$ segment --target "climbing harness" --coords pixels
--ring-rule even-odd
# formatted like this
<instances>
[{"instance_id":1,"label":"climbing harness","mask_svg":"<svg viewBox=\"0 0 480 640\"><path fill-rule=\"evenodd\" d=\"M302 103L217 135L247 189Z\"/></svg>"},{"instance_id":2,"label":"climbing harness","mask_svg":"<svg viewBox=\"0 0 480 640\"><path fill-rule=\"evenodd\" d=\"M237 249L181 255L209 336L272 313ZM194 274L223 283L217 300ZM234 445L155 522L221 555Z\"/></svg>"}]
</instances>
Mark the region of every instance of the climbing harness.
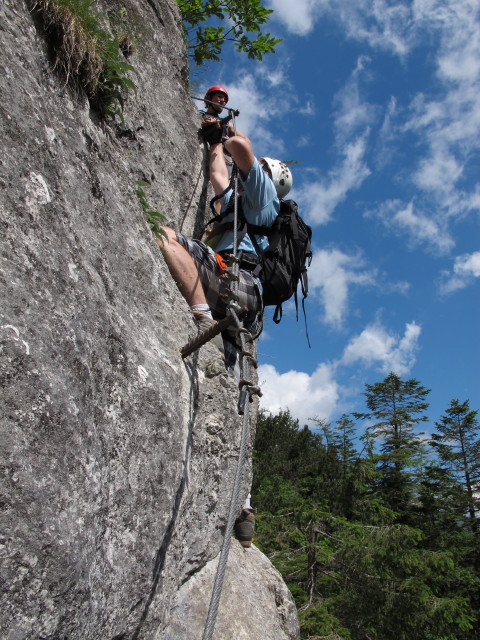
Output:
<instances>
[{"instance_id":1,"label":"climbing harness","mask_svg":"<svg viewBox=\"0 0 480 640\"><path fill-rule=\"evenodd\" d=\"M238 244L237 226L238 210L238 174L234 171L233 184L234 202L233 253L227 257L227 267L221 276L228 282L226 297L227 313L226 317L221 320L183 347L181 351L182 357L185 358L226 328L233 326L240 348L239 356L240 372L238 408L239 415L243 417L239 454L227 523L207 617L202 640L211 640L214 631L227 563L231 539L240 504L240 493L247 451L250 430L249 417L249 407L254 395L261 396L261 391L258 385L254 385L250 379L251 368L257 368L258 364L255 355L254 337L243 325L243 318L246 310L239 306L238 288L240 261L237 248ZM232 113L234 130L236 135L235 113Z\"/></svg>"},{"instance_id":2,"label":"climbing harness","mask_svg":"<svg viewBox=\"0 0 480 640\"><path fill-rule=\"evenodd\" d=\"M257 254L254 259L252 254L242 255L241 268L251 271L252 275L259 278L262 285L263 306L275 306L273 322L277 324L282 320L282 304L293 296L295 305L296 315L298 322L298 300L297 289L300 284L302 295L302 305L307 343L311 349L306 318L305 301L308 294L308 282L307 269L312 261L311 242L311 229L298 214L298 205L292 200L280 200L280 210L274 223L268 227L253 225L248 222L243 214L241 198L239 199L237 217L240 224L236 226L243 237L248 234ZM214 205L217 199L224 196L233 186L232 180L228 187L211 200L210 204L214 217L206 223L201 233L209 229L209 236L206 243L213 247L224 232L233 230L233 222L223 222L224 218L231 215L233 211L233 197L220 214L216 213ZM268 240L268 249L261 249L255 236L266 236Z\"/></svg>"}]
</instances>

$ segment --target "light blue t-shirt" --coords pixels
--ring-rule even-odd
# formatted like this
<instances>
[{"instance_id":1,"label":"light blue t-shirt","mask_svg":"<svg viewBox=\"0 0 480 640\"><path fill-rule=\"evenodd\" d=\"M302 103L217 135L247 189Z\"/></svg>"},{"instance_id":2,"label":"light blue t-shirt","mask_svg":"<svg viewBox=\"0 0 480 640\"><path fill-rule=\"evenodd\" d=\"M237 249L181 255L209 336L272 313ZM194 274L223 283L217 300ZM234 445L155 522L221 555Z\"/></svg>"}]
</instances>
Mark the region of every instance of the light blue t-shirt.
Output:
<instances>
[{"instance_id":1,"label":"light blue t-shirt","mask_svg":"<svg viewBox=\"0 0 480 640\"><path fill-rule=\"evenodd\" d=\"M245 180L239 177L244 190L241 196L243 213L249 223L260 226L271 226L278 215L280 208L280 203L273 182L255 158L253 164ZM233 231L225 231L215 248L216 253L233 248ZM237 249L256 254L255 249L248 235L245 235L239 244ZM264 236L255 236L260 248L264 249L268 248L268 239ZM225 211L232 193L230 189L223 198L221 212ZM233 220L233 213L226 216L222 222L229 222Z\"/></svg>"}]
</instances>

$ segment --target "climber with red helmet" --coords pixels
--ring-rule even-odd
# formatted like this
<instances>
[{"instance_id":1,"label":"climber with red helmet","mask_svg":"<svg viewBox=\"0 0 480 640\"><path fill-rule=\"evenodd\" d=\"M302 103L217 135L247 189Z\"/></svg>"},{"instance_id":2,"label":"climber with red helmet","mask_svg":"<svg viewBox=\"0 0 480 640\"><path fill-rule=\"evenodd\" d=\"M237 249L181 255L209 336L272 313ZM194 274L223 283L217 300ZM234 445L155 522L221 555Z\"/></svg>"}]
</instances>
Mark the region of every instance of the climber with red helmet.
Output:
<instances>
[{"instance_id":1,"label":"climber with red helmet","mask_svg":"<svg viewBox=\"0 0 480 640\"><path fill-rule=\"evenodd\" d=\"M223 87L219 85L215 85L207 89L204 97L207 113L216 114L221 113L223 106L227 104L229 99L227 90Z\"/></svg>"},{"instance_id":2,"label":"climber with red helmet","mask_svg":"<svg viewBox=\"0 0 480 640\"><path fill-rule=\"evenodd\" d=\"M230 113L223 117L220 116L229 98L227 90L222 85L212 85L206 92L204 98L206 110L202 112L203 116L201 126L199 133L201 139L212 144L229 138L233 133L229 123L232 117ZM234 111L235 115L238 115L238 111Z\"/></svg>"}]
</instances>

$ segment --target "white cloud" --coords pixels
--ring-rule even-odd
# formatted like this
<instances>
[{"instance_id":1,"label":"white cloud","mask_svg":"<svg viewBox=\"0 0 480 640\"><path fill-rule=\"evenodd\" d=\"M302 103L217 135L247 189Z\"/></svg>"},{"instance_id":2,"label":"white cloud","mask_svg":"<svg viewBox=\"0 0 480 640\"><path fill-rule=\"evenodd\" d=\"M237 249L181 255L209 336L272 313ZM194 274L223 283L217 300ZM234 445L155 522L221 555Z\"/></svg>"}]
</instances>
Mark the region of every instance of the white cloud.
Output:
<instances>
[{"instance_id":1,"label":"white cloud","mask_svg":"<svg viewBox=\"0 0 480 640\"><path fill-rule=\"evenodd\" d=\"M402 295L406 295L411 288L411 283L407 281L399 281L395 282L391 282L383 285L385 293L397 293Z\"/></svg>"},{"instance_id":2,"label":"white cloud","mask_svg":"<svg viewBox=\"0 0 480 640\"><path fill-rule=\"evenodd\" d=\"M392 199L379 206L377 212L389 229L406 235L413 247L421 245L440 253L449 252L454 245L450 230L451 220L480 211L480 189L469 178L480 151L480 31L477 12L478 2L470 0L415 0L410 4L395 1L344 0L334 3L330 0L298 0L293 9L290 0L271 0L269 4L277 12L271 17L282 20L290 31L303 35L313 29L317 20L326 13L340 23L348 37L369 42L371 53L359 57L353 73L335 97L333 122L337 156L329 171L297 189L295 195L307 220L314 225L329 223L335 209L372 174L370 167L382 168L391 159L392 153L402 153L401 137L413 137L418 147L411 163L398 174L397 181L411 191L402 202ZM272 69L260 64L254 75L236 76L231 89L232 99L241 111L239 126L252 140L256 155L285 156L282 137L273 135L269 129L271 119L291 111L296 99L296 93L280 90L289 85L288 60ZM404 58L417 43L424 43L426 34L435 41L437 58L430 58L438 76L434 94L418 94L413 98L407 112L395 96L390 96L383 123L378 122L379 108L364 99L359 81L375 67L370 62L378 48L387 48ZM252 99L252 95L262 95L261 109ZM303 112L308 113L315 111L308 99ZM373 146L372 131L378 132L377 145ZM298 145L306 144L306 135L298 137ZM413 188L416 192L414 201L409 201Z\"/></svg>"},{"instance_id":3,"label":"white cloud","mask_svg":"<svg viewBox=\"0 0 480 640\"><path fill-rule=\"evenodd\" d=\"M432 100L419 93L412 101L410 118L405 125L405 131L414 132L424 146L424 151L412 174L413 183L425 192L431 203L436 220L448 220L453 217L463 216L473 210L479 210L479 202L474 196L477 186L473 185L473 192L468 193L462 184L469 161L480 153L480 30L478 18L478 3L473 0L457 1L417 1L415 5L415 17L419 25L427 29L439 39L436 63L436 74L440 84L440 89Z\"/></svg>"},{"instance_id":4,"label":"white cloud","mask_svg":"<svg viewBox=\"0 0 480 640\"><path fill-rule=\"evenodd\" d=\"M417 186L425 191L435 191L434 195L438 197L439 192L450 192L461 175L463 170L463 166L459 164L456 158L446 149L442 149L438 143L432 145L430 156L421 160L418 169L414 174L413 179Z\"/></svg>"},{"instance_id":5,"label":"white cloud","mask_svg":"<svg viewBox=\"0 0 480 640\"><path fill-rule=\"evenodd\" d=\"M377 363L383 373L393 371L400 375L408 374L415 362L415 355L418 348L418 342L421 332L421 327L414 322L406 324L404 335L400 337L396 335L389 334L383 326L378 322L366 327L357 337L353 338L346 348L341 361L345 365L351 365L360 361L369 366L375 365Z\"/></svg>"},{"instance_id":6,"label":"white cloud","mask_svg":"<svg viewBox=\"0 0 480 640\"><path fill-rule=\"evenodd\" d=\"M476 73L478 32L475 28L476 13L478 6L476 0L415 0L411 3L388 0L377 0L373 3L369 0L335 0L296 0L294 7L291 0L268 0L267 6L275 11L271 18L281 21L289 32L301 36L306 36L314 29L317 21L327 14L341 25L349 38L366 42L373 49L388 50L401 57L406 57L416 44L424 42L425 30L439 33L445 37L443 44L445 55L440 59L442 72L447 76L466 77ZM456 54L460 49L464 49L470 55Z\"/></svg>"},{"instance_id":7,"label":"white cloud","mask_svg":"<svg viewBox=\"0 0 480 640\"><path fill-rule=\"evenodd\" d=\"M285 73L285 69L272 69L266 66L262 66L258 68L258 74L262 79L262 81L267 83L267 85L273 88L276 87L284 87L288 80Z\"/></svg>"},{"instance_id":8,"label":"white cloud","mask_svg":"<svg viewBox=\"0 0 480 640\"><path fill-rule=\"evenodd\" d=\"M328 420L335 410L339 395L339 387L333 376L334 370L332 366L322 363L311 376L303 372L291 371L281 374L271 365L259 365L259 380L263 394L260 403L261 407L275 414L282 410L289 409L293 417L299 419L301 425L308 422L309 418L317 416Z\"/></svg>"},{"instance_id":9,"label":"white cloud","mask_svg":"<svg viewBox=\"0 0 480 640\"><path fill-rule=\"evenodd\" d=\"M426 146L424 154L418 163L413 175L414 183L420 188L429 192L437 201L441 209L448 210L445 204L445 197L448 197L447 205L455 202L457 185L464 176L464 169L472 154L480 149L480 89L462 82L454 87L448 85L443 97L428 101L421 95L417 96L411 105L411 117L405 125L405 131L412 131L418 134ZM480 47L478 53L480 61Z\"/></svg>"},{"instance_id":10,"label":"white cloud","mask_svg":"<svg viewBox=\"0 0 480 640\"><path fill-rule=\"evenodd\" d=\"M438 83L434 98L420 94L413 98L409 115L402 132L412 132L418 136L418 161L411 166L411 179L414 186L424 192L429 202L428 215L439 226L451 219L479 209L478 201L462 185L470 160L480 152L480 31L477 0L415 0L411 3L387 0L358 0L353 3L349 0L298 0L293 11L290 0L270 0L270 5L275 11L273 17L282 21L288 30L299 35L306 35L314 29L316 21L326 14L340 25L348 38L366 42L373 54L376 50L389 50L406 61L411 51L418 45L424 45L426 39L436 43L436 57L430 59L435 67ZM365 126L373 115L372 107L360 100L354 74L344 93L337 97L344 100L336 114L337 142L347 138L362 122ZM327 198L327 205L313 217L322 222L329 219L329 213L342 198L342 184L332 176L331 180L322 182L318 194ZM385 145L380 151L379 163L386 162L388 149ZM400 129L388 118L389 131ZM357 71L366 63L363 58Z\"/></svg>"},{"instance_id":11,"label":"white cloud","mask_svg":"<svg viewBox=\"0 0 480 640\"><path fill-rule=\"evenodd\" d=\"M307 135L303 135L298 139L297 144L298 147L304 147L309 145L311 141L311 138L309 134L305 134Z\"/></svg>"},{"instance_id":12,"label":"white cloud","mask_svg":"<svg viewBox=\"0 0 480 640\"><path fill-rule=\"evenodd\" d=\"M480 278L480 251L475 251L475 253L467 254L456 258L454 270L457 274L467 278L472 277L476 278Z\"/></svg>"},{"instance_id":13,"label":"white cloud","mask_svg":"<svg viewBox=\"0 0 480 640\"><path fill-rule=\"evenodd\" d=\"M315 24L315 18L321 15L323 7L328 7L328 0L324 2L321 0L296 0L293 6L291 0L269 0L267 3L268 8L274 9L273 17L278 19L285 24L286 27L291 33L302 36L306 35L311 32Z\"/></svg>"},{"instance_id":14,"label":"white cloud","mask_svg":"<svg viewBox=\"0 0 480 640\"><path fill-rule=\"evenodd\" d=\"M390 50L399 55L405 55L411 45L412 34L411 9L402 2L393 3L386 0L378 0L373 3L368 0L358 0L354 3L348 0L296 0L292 7L292 0L269 0L268 7L273 8L275 12L272 17L281 21L289 32L301 36L307 35L314 29L316 21L326 14L339 22L343 27L350 38L358 40L365 40L373 47Z\"/></svg>"},{"instance_id":15,"label":"white cloud","mask_svg":"<svg viewBox=\"0 0 480 640\"><path fill-rule=\"evenodd\" d=\"M416 246L423 244L437 252L444 253L448 251L454 246L454 242L450 235L445 229L441 221L437 221L433 218L416 211L413 202L405 204L397 200L385 201L375 212L371 212L366 215L374 215L380 218L385 225L387 227L407 235L412 246Z\"/></svg>"},{"instance_id":16,"label":"white cloud","mask_svg":"<svg viewBox=\"0 0 480 640\"><path fill-rule=\"evenodd\" d=\"M340 160L337 166L329 172L327 177L305 185L298 191L298 196L307 219L313 224L323 224L327 223L336 207L346 198L349 191L359 188L365 179L371 174L365 160L370 125L374 118L374 108L369 104L361 99L359 85L360 76L368 64L368 58L361 56L357 61L356 67L348 80L335 97L335 118L334 125L336 144Z\"/></svg>"},{"instance_id":17,"label":"white cloud","mask_svg":"<svg viewBox=\"0 0 480 640\"><path fill-rule=\"evenodd\" d=\"M359 83L363 72L367 70L368 64L371 59L366 56L360 56L357 61L357 65L352 74L344 86L336 95L334 99L335 115L334 125L335 129L337 146L341 147L344 142L360 132L364 134L373 121L375 116L375 108L370 104L361 98Z\"/></svg>"},{"instance_id":18,"label":"white cloud","mask_svg":"<svg viewBox=\"0 0 480 640\"><path fill-rule=\"evenodd\" d=\"M374 142L374 147L371 161L374 167L375 173L380 173L388 165L392 165L394 160L398 160L399 156L399 150L401 142L399 121L400 115L400 110L398 106L398 99L392 95L384 109L383 117L379 128L374 132L377 136Z\"/></svg>"},{"instance_id":19,"label":"white cloud","mask_svg":"<svg viewBox=\"0 0 480 640\"><path fill-rule=\"evenodd\" d=\"M366 141L364 137L360 137L346 145L343 151L342 163L330 172L327 178L307 184L298 190L298 199L300 200L301 208L305 213L306 219L315 225L327 223L337 205L345 199L349 191L359 188L370 172L364 159L366 148Z\"/></svg>"},{"instance_id":20,"label":"white cloud","mask_svg":"<svg viewBox=\"0 0 480 640\"><path fill-rule=\"evenodd\" d=\"M457 257L454 262L453 273L443 272L443 281L440 286L441 293L446 294L451 293L457 290L462 289L470 285L476 278L480 278L480 251L469 254L465 254Z\"/></svg>"},{"instance_id":21,"label":"white cloud","mask_svg":"<svg viewBox=\"0 0 480 640\"><path fill-rule=\"evenodd\" d=\"M341 326L346 316L348 308L348 296L350 285L373 285L375 281L375 272L365 270L363 261L361 257L346 254L337 249L330 250L316 250L309 271L309 283L310 291L319 290L324 310L324 319L326 323L336 327Z\"/></svg>"},{"instance_id":22,"label":"white cloud","mask_svg":"<svg viewBox=\"0 0 480 640\"><path fill-rule=\"evenodd\" d=\"M298 106L298 111L301 115L305 115L312 116L316 114L314 103L312 99L306 98L304 99L303 99L299 107Z\"/></svg>"},{"instance_id":23,"label":"white cloud","mask_svg":"<svg viewBox=\"0 0 480 640\"><path fill-rule=\"evenodd\" d=\"M240 115L236 123L239 130L250 138L257 158L263 155L282 157L284 150L284 145L282 140L274 136L268 128L268 123L270 119L277 117L283 112L287 112L288 98L282 97L283 91L277 92L266 92L262 90L261 83L265 82L264 73L260 70L258 74L244 74L227 85L229 93L229 104L239 110ZM282 75L273 73L275 81L270 84L275 88ZM262 95L261 105L252 97Z\"/></svg>"},{"instance_id":24,"label":"white cloud","mask_svg":"<svg viewBox=\"0 0 480 640\"><path fill-rule=\"evenodd\" d=\"M301 424L308 423L311 418L317 417L328 421L339 412L340 403L344 401L347 389L340 386L336 379L338 366L357 366L360 361L366 366L379 368L385 374L394 371L400 376L408 374L415 362L415 357L422 328L414 322L406 324L403 336L389 334L378 322L367 327L348 344L340 361L336 363L321 363L311 375L304 372L291 370L281 374L272 364L262 364L259 368L259 381L263 394L260 403L260 407L277 415L278 411L289 409L293 417L299 420Z\"/></svg>"}]
</instances>

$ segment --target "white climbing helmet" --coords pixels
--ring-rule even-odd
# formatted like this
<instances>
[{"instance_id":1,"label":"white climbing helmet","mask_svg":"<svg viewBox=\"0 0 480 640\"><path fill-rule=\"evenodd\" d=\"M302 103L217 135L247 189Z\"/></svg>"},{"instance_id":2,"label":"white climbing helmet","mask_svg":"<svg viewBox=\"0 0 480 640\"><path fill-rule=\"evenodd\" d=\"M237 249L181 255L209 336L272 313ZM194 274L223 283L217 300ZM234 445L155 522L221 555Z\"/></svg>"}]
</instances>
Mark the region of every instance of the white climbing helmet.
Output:
<instances>
[{"instance_id":1,"label":"white climbing helmet","mask_svg":"<svg viewBox=\"0 0 480 640\"><path fill-rule=\"evenodd\" d=\"M277 194L280 199L285 197L291 189L293 181L291 172L287 164L277 159L273 159L268 157L264 157L259 159L260 164L265 164L270 171L272 180L276 188Z\"/></svg>"}]
</instances>

